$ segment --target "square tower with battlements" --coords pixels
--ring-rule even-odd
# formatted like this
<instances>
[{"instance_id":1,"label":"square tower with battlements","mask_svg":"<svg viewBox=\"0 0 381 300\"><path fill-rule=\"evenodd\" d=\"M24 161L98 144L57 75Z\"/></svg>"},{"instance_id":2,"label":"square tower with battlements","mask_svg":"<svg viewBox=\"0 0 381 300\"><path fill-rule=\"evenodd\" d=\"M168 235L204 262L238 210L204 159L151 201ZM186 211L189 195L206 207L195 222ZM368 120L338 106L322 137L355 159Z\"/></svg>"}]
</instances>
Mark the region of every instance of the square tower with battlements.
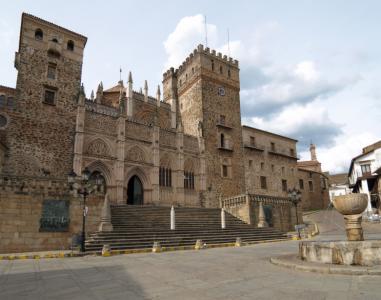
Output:
<instances>
[{"instance_id":1,"label":"square tower with battlements","mask_svg":"<svg viewBox=\"0 0 381 300\"><path fill-rule=\"evenodd\" d=\"M174 116L172 120L183 125L184 133L196 136L202 136L205 144L205 197L208 201L208 205L217 206L218 197L225 197L239 194L245 192L245 186L242 143L240 103L240 86L238 61L199 45L177 70L171 69L165 73L163 82L164 92L164 101L172 104Z\"/></svg>"},{"instance_id":2,"label":"square tower with battlements","mask_svg":"<svg viewBox=\"0 0 381 300\"><path fill-rule=\"evenodd\" d=\"M16 52L15 66L18 71L15 102L13 111L9 113L9 123L6 136L6 145L9 150L7 160L4 171L12 175L17 175L38 177L40 176L65 177L72 167L74 138L78 97L80 92L83 54L87 38L81 35L29 14L23 13L22 17L18 52Z\"/></svg>"}]
</instances>

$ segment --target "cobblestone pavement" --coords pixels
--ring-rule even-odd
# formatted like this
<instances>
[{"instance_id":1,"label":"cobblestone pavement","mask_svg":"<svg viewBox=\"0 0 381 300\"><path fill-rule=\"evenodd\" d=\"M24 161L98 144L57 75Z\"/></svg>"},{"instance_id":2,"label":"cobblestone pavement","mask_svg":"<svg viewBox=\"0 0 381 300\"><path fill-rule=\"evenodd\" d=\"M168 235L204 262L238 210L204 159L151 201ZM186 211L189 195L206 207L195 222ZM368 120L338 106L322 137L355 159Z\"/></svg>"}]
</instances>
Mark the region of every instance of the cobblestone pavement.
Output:
<instances>
[{"instance_id":1,"label":"cobblestone pavement","mask_svg":"<svg viewBox=\"0 0 381 300\"><path fill-rule=\"evenodd\" d=\"M288 241L248 246L239 248L220 248L195 251L186 251L124 255L108 257L87 257L27 260L0 261L0 299L52 299L56 300L65 299L125 299L129 300L138 299L249 299L336 299L381 299L381 276L351 276L310 273L292 270L273 265L269 261L270 257L297 252L298 241ZM339 239L345 237L341 230L326 230L317 239ZM366 238L381 238L381 224L376 224L370 229L366 226L365 234Z\"/></svg>"}]
</instances>

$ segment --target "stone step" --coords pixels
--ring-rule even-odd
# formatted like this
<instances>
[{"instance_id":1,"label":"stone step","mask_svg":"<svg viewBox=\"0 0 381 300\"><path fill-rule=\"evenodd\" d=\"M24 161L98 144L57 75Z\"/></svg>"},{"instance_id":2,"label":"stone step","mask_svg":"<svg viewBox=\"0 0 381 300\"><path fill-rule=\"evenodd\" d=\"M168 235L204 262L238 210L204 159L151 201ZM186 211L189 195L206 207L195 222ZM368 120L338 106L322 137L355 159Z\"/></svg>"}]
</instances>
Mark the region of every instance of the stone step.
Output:
<instances>
[{"instance_id":1,"label":"stone step","mask_svg":"<svg viewBox=\"0 0 381 300\"><path fill-rule=\"evenodd\" d=\"M103 239L107 240L118 239L132 239L136 240L141 239L159 237L165 237L177 239L177 238L200 237L198 238L209 236L207 237L222 236L228 237L231 236L254 236L277 235L281 234L277 232L252 232L211 232L189 233L172 233L174 234L164 232L159 234L148 234L137 236L127 234L123 235L111 234L95 235L89 238L89 240L96 240Z\"/></svg>"},{"instance_id":2,"label":"stone step","mask_svg":"<svg viewBox=\"0 0 381 300\"><path fill-rule=\"evenodd\" d=\"M152 248L154 241L159 241L162 247L181 246L194 246L197 240L195 237L195 239L176 241L173 240L169 241L155 239L155 240L148 241L144 243L135 243L137 244L129 243L108 243L108 244L112 250L137 249ZM260 236L262 237L242 238L241 239L242 242L250 242L270 240L286 240L286 237L270 236ZM236 237L232 238L218 239L204 239L203 242L207 244L216 244L233 243L236 241ZM86 244L86 251L101 251L103 244Z\"/></svg>"},{"instance_id":3,"label":"stone step","mask_svg":"<svg viewBox=\"0 0 381 300\"><path fill-rule=\"evenodd\" d=\"M164 246L179 246L194 245L197 239L201 239L205 242L210 244L227 243L235 242L235 238L239 237L244 241L255 241L271 239L286 239L286 236L281 232L272 228L259 228L245 223L226 212L225 217L227 229L221 229L221 210L217 208L175 208L176 220L176 230L170 230L170 207L158 207L136 206L119 205L111 207L112 221L114 230L111 232L96 232L90 235L86 242L87 251L100 251L104 244L109 244L112 249L127 249L150 248L154 241L159 241Z\"/></svg>"},{"instance_id":4,"label":"stone step","mask_svg":"<svg viewBox=\"0 0 381 300\"><path fill-rule=\"evenodd\" d=\"M255 228L242 230L230 229L201 229L196 231L194 230L187 230L177 229L173 231L169 229L165 229L147 230L146 231L140 230L129 231L127 230L122 231L104 232L97 232L90 235L91 236L106 236L111 235L120 236L127 235L134 236L138 236L158 234L169 234L173 235L186 234L191 234L198 233L196 234L211 233L222 234L246 232L251 234L252 232L265 234L270 233L276 232L277 233L282 233L278 231L270 229L259 229Z\"/></svg>"}]
</instances>

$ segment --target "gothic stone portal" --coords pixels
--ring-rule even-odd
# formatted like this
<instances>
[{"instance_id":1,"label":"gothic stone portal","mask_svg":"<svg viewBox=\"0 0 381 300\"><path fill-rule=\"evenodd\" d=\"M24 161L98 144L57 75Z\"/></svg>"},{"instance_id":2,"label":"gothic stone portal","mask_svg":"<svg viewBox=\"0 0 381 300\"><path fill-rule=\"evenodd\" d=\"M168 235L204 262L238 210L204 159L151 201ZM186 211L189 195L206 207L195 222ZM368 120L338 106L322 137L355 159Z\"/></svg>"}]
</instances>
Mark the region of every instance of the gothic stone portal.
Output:
<instances>
[{"instance_id":1,"label":"gothic stone portal","mask_svg":"<svg viewBox=\"0 0 381 300\"><path fill-rule=\"evenodd\" d=\"M143 205L143 186L141 181L138 176L134 175L136 176L131 177L128 183L127 196L127 204L130 205Z\"/></svg>"}]
</instances>

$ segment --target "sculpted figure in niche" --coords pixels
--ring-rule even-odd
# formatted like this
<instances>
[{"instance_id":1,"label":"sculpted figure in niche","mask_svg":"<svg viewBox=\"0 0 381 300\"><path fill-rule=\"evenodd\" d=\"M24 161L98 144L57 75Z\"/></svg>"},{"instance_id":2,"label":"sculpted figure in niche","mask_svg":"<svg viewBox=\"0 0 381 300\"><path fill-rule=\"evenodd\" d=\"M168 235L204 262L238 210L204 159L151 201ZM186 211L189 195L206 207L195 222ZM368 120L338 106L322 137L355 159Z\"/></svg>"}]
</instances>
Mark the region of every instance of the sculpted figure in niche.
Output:
<instances>
[{"instance_id":1,"label":"sculpted figure in niche","mask_svg":"<svg viewBox=\"0 0 381 300\"><path fill-rule=\"evenodd\" d=\"M198 123L198 133L201 138L203 135L203 125L202 121L199 120Z\"/></svg>"}]
</instances>

